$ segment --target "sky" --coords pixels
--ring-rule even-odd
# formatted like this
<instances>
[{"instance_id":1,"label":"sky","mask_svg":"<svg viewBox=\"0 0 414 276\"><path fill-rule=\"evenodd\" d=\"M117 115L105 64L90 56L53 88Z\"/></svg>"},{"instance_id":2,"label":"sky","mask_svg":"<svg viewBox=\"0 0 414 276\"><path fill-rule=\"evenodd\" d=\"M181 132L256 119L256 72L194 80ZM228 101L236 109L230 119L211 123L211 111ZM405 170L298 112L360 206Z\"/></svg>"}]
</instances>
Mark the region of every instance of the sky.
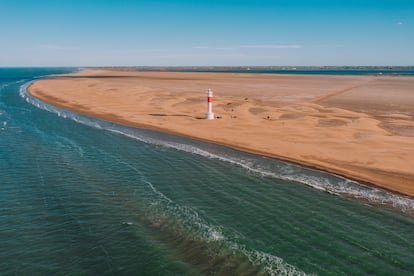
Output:
<instances>
[{"instance_id":1,"label":"sky","mask_svg":"<svg viewBox=\"0 0 414 276\"><path fill-rule=\"evenodd\" d=\"M17 66L385 66L414 66L414 0L182 0L0 0L0 67Z\"/></svg>"}]
</instances>

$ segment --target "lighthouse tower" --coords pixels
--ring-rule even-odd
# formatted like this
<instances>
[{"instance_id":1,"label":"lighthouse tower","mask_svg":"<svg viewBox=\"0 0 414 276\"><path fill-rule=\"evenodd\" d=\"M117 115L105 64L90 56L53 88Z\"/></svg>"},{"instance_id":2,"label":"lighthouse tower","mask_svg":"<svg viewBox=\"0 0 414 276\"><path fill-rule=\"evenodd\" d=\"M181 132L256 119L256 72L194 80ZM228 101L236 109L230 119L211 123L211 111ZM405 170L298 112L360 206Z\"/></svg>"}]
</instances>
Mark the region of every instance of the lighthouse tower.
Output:
<instances>
[{"instance_id":1,"label":"lighthouse tower","mask_svg":"<svg viewBox=\"0 0 414 276\"><path fill-rule=\"evenodd\" d=\"M212 103L213 91L210 89L208 89L207 94L207 112L205 114L205 119L211 120L214 119L214 113L212 111Z\"/></svg>"}]
</instances>

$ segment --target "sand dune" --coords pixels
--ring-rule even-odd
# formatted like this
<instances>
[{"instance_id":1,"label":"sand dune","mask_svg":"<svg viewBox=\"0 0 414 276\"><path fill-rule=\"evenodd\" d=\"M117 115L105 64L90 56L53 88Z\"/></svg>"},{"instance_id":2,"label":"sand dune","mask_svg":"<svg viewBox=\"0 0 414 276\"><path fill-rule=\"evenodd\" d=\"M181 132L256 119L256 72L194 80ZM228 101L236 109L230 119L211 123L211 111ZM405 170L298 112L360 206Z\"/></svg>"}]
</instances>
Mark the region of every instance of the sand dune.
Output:
<instances>
[{"instance_id":1,"label":"sand dune","mask_svg":"<svg viewBox=\"0 0 414 276\"><path fill-rule=\"evenodd\" d=\"M343 175L414 197L414 77L380 76L325 76L213 73L133 72L90 70L66 76L37 81L28 88L30 94L50 104L80 113L123 124L159 130L225 145L242 150L291 161ZM206 109L206 88L214 90L213 109L218 120L203 120Z\"/></svg>"}]
</instances>

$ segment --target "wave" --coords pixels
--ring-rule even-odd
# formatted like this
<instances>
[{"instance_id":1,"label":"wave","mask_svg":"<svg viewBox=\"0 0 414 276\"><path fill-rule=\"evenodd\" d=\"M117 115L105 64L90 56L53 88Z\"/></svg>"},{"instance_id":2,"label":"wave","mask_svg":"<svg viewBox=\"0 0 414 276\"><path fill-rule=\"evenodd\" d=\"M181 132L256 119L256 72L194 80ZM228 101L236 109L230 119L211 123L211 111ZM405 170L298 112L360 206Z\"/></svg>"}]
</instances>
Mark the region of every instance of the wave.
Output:
<instances>
[{"instance_id":1,"label":"wave","mask_svg":"<svg viewBox=\"0 0 414 276\"><path fill-rule=\"evenodd\" d=\"M214 159L233 164L242 168L250 172L261 176L290 181L297 182L331 194L365 200L374 204L378 204L386 206L390 206L405 213L414 214L414 200L408 197L397 195L381 189L364 185L356 181L350 180L343 177L318 171L279 161L280 165L275 171L260 164L255 164L254 160L243 159L233 156L229 156L224 153L216 154L191 145L158 140L153 138L130 133L127 128L123 130L109 126L106 130L137 140L144 143L171 148L181 151L202 156L210 159Z\"/></svg>"},{"instance_id":2,"label":"wave","mask_svg":"<svg viewBox=\"0 0 414 276\"><path fill-rule=\"evenodd\" d=\"M161 135L152 131L138 129L122 126L81 115L54 107L44 103L30 96L27 92L27 88L31 82L21 85L19 93L21 97L31 104L41 109L54 113L60 117L72 120L78 123L101 130L103 129L144 143L173 149L232 164L242 168L251 173L263 177L267 177L300 183L321 191L338 196L353 198L373 204L393 208L401 211L407 214L414 215L414 199L405 196L394 194L382 189L364 185L356 181L350 180L340 176L312 169L306 168L286 162L271 160L238 152L219 146L208 146L203 147L204 143L200 142L193 146L194 142L181 138L176 143L172 135Z\"/></svg>"},{"instance_id":3,"label":"wave","mask_svg":"<svg viewBox=\"0 0 414 276\"><path fill-rule=\"evenodd\" d=\"M27 102L39 108L53 113L62 118L74 121L80 124L121 135L148 144L168 148L179 151L197 155L210 159L232 164L241 168L247 172L262 177L279 179L300 183L325 192L339 196L356 198L376 204L393 207L406 213L414 214L414 200L379 189L363 185L357 182L338 176L302 167L289 163L270 160L266 158L245 154L218 146L206 146L207 144L195 142L188 140L160 134L154 132L121 126L63 110L48 105L30 96L26 90L30 82L20 87L19 95ZM147 208L145 216L150 222L149 226L153 228L161 228L169 232L172 240L177 240L176 237L183 237L187 240L186 247L194 241L213 247L214 254L213 258L219 259L231 255L242 256L255 266L261 268L270 275L306 275L302 271L286 262L281 258L268 253L246 247L239 242L241 238L231 231L210 223L203 219L197 209L191 207L179 205L155 187L144 175L139 169L120 159L118 161L134 170L141 177L140 181L147 186ZM124 222L127 226L133 222ZM76 148L76 144L71 145Z\"/></svg>"},{"instance_id":4,"label":"wave","mask_svg":"<svg viewBox=\"0 0 414 276\"><path fill-rule=\"evenodd\" d=\"M156 188L144 175L140 169L119 158L114 157L116 161L136 172L140 177L140 182L145 184L147 187L145 194L145 198L147 209L145 213L145 218L151 228L160 229L168 236L163 238L169 242L180 241L179 247L185 247L184 251L189 251L192 245L197 244L196 248L205 248L204 244L208 244L207 252L197 252L199 257L207 253L209 254L209 258L218 259L224 258L236 266L240 266L241 260L235 260L228 256L241 256L246 259L257 269L262 269L270 275L307 275L295 267L287 263L281 258L261 251L249 249L235 241L237 234L230 232L226 234L223 229L204 220L196 208L178 204ZM124 225L129 225L133 222L123 222Z\"/></svg>"},{"instance_id":5,"label":"wave","mask_svg":"<svg viewBox=\"0 0 414 276\"><path fill-rule=\"evenodd\" d=\"M184 237L184 244L192 244L194 243L201 244L205 243L209 245L208 250L209 257L215 259L223 259L233 260L227 256L241 256L245 258L255 267L262 269L270 275L307 275L294 266L287 263L281 258L261 251L249 249L239 243L234 241L236 234L232 233L226 235L221 227L210 224L201 217L195 208L179 205L175 203L169 198L157 189L148 180L143 179L153 193L150 197L150 208L147 212L146 216L150 221L150 226L154 228L162 228L168 232L173 236L172 240L177 240L177 237ZM206 254L206 252L200 252L199 255ZM233 261L240 265L240 261Z\"/></svg>"},{"instance_id":6,"label":"wave","mask_svg":"<svg viewBox=\"0 0 414 276\"><path fill-rule=\"evenodd\" d=\"M1 84L0 87L0 91L1 91L6 88L12 84L14 83L3 83L5 84Z\"/></svg>"}]
</instances>

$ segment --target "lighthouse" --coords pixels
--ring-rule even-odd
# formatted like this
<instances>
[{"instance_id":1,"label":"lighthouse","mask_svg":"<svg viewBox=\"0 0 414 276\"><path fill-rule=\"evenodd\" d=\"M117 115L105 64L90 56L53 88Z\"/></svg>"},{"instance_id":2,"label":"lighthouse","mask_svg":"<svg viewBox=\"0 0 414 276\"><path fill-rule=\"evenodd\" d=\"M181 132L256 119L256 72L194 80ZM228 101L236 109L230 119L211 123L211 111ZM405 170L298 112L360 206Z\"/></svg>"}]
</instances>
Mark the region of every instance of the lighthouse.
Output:
<instances>
[{"instance_id":1,"label":"lighthouse","mask_svg":"<svg viewBox=\"0 0 414 276\"><path fill-rule=\"evenodd\" d=\"M213 91L210 89L208 89L207 94L207 112L205 114L205 119L211 120L214 119L214 113L212 111L212 103Z\"/></svg>"}]
</instances>

